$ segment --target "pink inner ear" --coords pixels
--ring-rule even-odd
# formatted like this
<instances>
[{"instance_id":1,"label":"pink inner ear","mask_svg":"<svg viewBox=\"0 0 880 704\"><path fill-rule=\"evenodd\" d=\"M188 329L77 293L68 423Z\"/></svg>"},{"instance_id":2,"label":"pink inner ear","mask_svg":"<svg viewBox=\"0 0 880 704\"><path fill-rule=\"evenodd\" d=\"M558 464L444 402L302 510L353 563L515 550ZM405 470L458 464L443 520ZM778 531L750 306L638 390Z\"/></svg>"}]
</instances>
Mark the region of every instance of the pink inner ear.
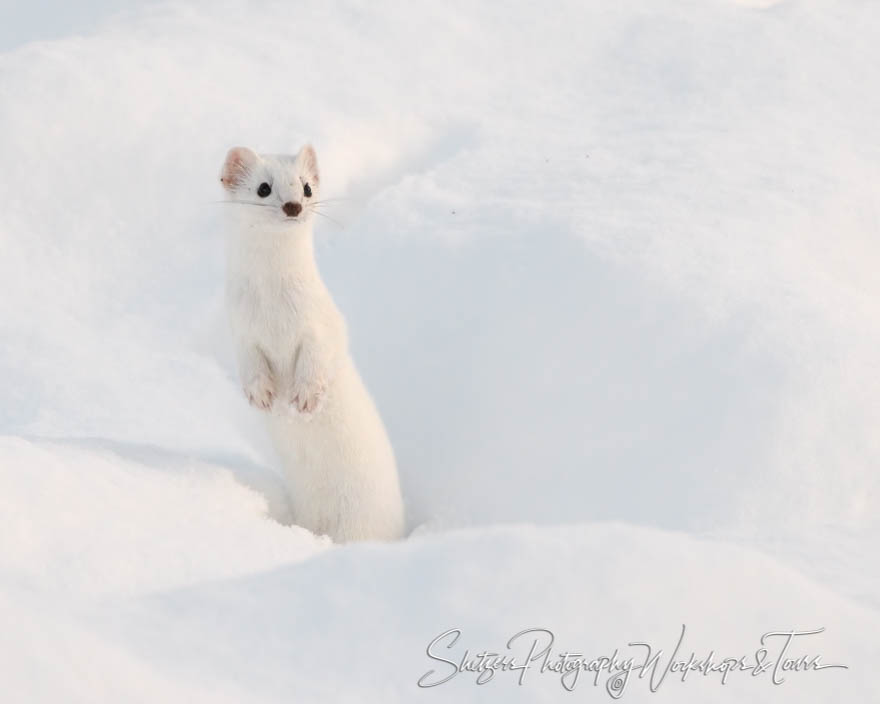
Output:
<instances>
[{"instance_id":1,"label":"pink inner ear","mask_svg":"<svg viewBox=\"0 0 880 704\"><path fill-rule=\"evenodd\" d=\"M318 185L320 179L317 162L316 154L314 149L311 145L307 145L301 149L299 157L303 171L307 174L308 181L314 185Z\"/></svg>"},{"instance_id":2,"label":"pink inner ear","mask_svg":"<svg viewBox=\"0 0 880 704\"><path fill-rule=\"evenodd\" d=\"M231 191L236 189L244 181L256 159L256 155L249 149L242 147L234 147L228 151L221 173L221 182L225 188Z\"/></svg>"}]
</instances>

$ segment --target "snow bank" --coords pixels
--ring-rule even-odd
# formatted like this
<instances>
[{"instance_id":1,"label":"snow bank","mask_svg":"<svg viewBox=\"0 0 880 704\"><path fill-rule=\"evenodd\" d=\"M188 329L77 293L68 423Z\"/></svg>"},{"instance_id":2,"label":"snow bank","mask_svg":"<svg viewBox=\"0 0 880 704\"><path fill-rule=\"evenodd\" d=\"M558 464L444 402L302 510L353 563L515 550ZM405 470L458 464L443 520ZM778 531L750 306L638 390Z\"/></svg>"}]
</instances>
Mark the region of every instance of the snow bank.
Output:
<instances>
[{"instance_id":1,"label":"snow bank","mask_svg":"<svg viewBox=\"0 0 880 704\"><path fill-rule=\"evenodd\" d=\"M877 540L880 296L877 280L880 101L866 67L877 64L880 11L859 2L636 2L596 3L417 6L351 2L146 4L114 19L102 3L89 4L66 39L33 8L16 10L19 35L35 38L0 54L0 386L0 604L4 621L0 652L23 699L89 700L99 686L107 699L326 700L330 688L353 701L420 697L556 699L566 693L545 676L516 688L509 676L479 688L463 675L441 688L418 691L428 640L459 625L466 648L500 648L518 629L546 625L569 647L601 652L640 638L670 648L683 622L697 651L750 652L768 629L826 627L815 648L852 669L804 673L778 688L749 678L665 685L650 700L826 700L832 690L871 700L871 633L880 609ZM397 447L414 536L400 545L335 548L293 526L257 419L242 402L230 363L220 302L223 260L217 170L226 148L239 142L267 152L315 142L340 226L319 221L319 264L349 321L356 355Z\"/></svg>"}]
</instances>

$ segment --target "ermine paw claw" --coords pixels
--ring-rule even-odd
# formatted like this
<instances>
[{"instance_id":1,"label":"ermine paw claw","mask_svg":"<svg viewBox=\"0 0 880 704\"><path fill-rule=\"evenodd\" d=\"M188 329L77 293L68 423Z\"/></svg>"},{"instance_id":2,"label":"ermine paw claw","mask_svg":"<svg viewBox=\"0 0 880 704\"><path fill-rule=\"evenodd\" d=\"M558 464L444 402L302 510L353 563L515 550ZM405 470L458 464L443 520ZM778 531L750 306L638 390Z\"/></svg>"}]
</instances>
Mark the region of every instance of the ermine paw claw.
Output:
<instances>
[{"instance_id":1,"label":"ermine paw claw","mask_svg":"<svg viewBox=\"0 0 880 704\"><path fill-rule=\"evenodd\" d=\"M303 387L295 389L291 401L291 405L299 412L305 414L311 414L317 410L324 396L325 388L323 384L316 384L309 387Z\"/></svg>"},{"instance_id":2,"label":"ermine paw claw","mask_svg":"<svg viewBox=\"0 0 880 704\"><path fill-rule=\"evenodd\" d=\"M244 387L244 392L251 405L260 410L268 411L272 407L275 397L274 385L270 379L264 375L260 374Z\"/></svg>"}]
</instances>

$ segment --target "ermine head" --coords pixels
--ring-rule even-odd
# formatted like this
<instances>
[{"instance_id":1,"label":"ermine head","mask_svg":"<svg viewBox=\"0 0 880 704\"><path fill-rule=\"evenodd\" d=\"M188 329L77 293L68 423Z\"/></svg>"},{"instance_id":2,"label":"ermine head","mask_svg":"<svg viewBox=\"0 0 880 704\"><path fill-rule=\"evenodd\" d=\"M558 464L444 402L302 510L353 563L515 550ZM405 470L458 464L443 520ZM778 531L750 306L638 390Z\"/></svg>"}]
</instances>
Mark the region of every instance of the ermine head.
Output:
<instances>
[{"instance_id":1,"label":"ermine head","mask_svg":"<svg viewBox=\"0 0 880 704\"><path fill-rule=\"evenodd\" d=\"M281 155L259 155L245 147L234 147L228 152L221 171L220 180L227 192L229 202L249 206L262 206L262 208L247 208L249 219L258 219L267 224L293 225L311 220L314 205L318 194L319 174L315 151L311 145L306 145L295 156Z\"/></svg>"}]
</instances>

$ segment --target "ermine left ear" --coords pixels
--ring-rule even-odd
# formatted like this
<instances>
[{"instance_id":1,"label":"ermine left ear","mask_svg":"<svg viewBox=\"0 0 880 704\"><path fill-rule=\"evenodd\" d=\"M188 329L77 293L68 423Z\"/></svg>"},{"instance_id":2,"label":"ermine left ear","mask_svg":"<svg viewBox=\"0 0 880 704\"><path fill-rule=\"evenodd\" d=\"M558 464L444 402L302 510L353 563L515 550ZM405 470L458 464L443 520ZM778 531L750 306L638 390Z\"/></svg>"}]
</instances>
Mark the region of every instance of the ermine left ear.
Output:
<instances>
[{"instance_id":1,"label":"ermine left ear","mask_svg":"<svg viewBox=\"0 0 880 704\"><path fill-rule=\"evenodd\" d=\"M228 151L223 167L221 171L220 181L225 188L230 191L235 191L246 179L248 175L258 160L257 155L251 150L245 147L234 147Z\"/></svg>"},{"instance_id":2,"label":"ermine left ear","mask_svg":"<svg viewBox=\"0 0 880 704\"><path fill-rule=\"evenodd\" d=\"M300 168L307 183L314 185L319 185L320 178L315 150L309 143L302 148L297 156L297 161Z\"/></svg>"}]
</instances>

